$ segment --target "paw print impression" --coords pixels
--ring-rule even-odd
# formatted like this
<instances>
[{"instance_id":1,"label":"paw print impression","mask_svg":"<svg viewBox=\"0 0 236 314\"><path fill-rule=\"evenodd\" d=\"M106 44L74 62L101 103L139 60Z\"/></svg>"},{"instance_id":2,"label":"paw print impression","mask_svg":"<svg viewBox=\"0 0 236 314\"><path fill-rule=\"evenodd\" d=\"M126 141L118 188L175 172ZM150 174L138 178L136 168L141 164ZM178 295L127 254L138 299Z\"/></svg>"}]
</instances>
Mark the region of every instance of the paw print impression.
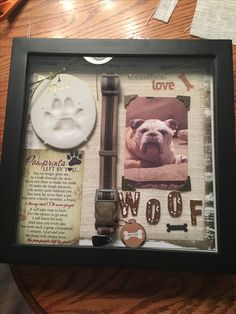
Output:
<instances>
[{"instance_id":1,"label":"paw print impression","mask_svg":"<svg viewBox=\"0 0 236 314\"><path fill-rule=\"evenodd\" d=\"M44 143L56 148L63 149L72 149L81 145L87 142L94 129L96 120L96 108L93 96L86 83L72 75L64 74L60 74L60 81L57 76L51 80L45 79L36 90L31 102L31 119L34 130Z\"/></svg>"},{"instance_id":2,"label":"paw print impression","mask_svg":"<svg viewBox=\"0 0 236 314\"><path fill-rule=\"evenodd\" d=\"M75 131L80 132L81 130L81 125L84 119L84 111L80 104L81 103L75 104L74 101L68 96L63 102L57 98L54 99L51 105L50 110L45 112L44 117L45 118L44 122L46 126L52 126L55 131L55 135L61 136L75 132Z\"/></svg>"}]
</instances>

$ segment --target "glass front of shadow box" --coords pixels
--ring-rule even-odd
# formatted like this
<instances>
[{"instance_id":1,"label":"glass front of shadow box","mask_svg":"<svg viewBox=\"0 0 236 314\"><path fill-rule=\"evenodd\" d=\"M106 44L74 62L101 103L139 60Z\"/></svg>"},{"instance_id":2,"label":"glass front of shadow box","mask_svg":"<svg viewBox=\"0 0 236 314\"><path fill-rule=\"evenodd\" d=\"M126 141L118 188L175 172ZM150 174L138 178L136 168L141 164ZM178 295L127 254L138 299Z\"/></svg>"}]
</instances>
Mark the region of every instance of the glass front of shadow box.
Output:
<instances>
[{"instance_id":1,"label":"glass front of shadow box","mask_svg":"<svg viewBox=\"0 0 236 314\"><path fill-rule=\"evenodd\" d=\"M212 64L210 59L140 57L86 58L79 56L34 56L29 57L28 63L27 122L25 130L25 150L22 174L17 233L17 243L25 244L84 246L92 246L91 237L96 234L95 223L95 193L99 186L99 160L102 98L101 89L101 78L104 73L116 73L120 79L119 94L117 140L117 164L118 224L110 246L127 247L125 239L143 239L136 244L147 248L217 252L217 245L214 158L213 109L213 85ZM124 231L131 219L135 219L136 228Z\"/></svg>"}]
</instances>

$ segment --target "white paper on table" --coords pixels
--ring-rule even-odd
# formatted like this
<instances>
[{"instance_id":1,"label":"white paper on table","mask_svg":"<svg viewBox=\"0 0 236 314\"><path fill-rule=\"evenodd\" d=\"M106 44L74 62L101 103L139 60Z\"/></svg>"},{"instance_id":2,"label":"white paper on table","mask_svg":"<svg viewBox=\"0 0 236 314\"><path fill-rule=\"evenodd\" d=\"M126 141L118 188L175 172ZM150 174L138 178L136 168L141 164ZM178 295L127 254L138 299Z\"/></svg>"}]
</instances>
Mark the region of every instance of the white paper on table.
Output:
<instances>
[{"instance_id":1,"label":"white paper on table","mask_svg":"<svg viewBox=\"0 0 236 314\"><path fill-rule=\"evenodd\" d=\"M160 20L166 23L168 23L169 20L177 4L178 0L160 0L159 4L153 16L154 19Z\"/></svg>"},{"instance_id":2,"label":"white paper on table","mask_svg":"<svg viewBox=\"0 0 236 314\"><path fill-rule=\"evenodd\" d=\"M232 39L234 45L236 43L236 0L212 0L208 1L204 0L198 0L190 31L191 34L200 37L208 39Z\"/></svg>"}]
</instances>

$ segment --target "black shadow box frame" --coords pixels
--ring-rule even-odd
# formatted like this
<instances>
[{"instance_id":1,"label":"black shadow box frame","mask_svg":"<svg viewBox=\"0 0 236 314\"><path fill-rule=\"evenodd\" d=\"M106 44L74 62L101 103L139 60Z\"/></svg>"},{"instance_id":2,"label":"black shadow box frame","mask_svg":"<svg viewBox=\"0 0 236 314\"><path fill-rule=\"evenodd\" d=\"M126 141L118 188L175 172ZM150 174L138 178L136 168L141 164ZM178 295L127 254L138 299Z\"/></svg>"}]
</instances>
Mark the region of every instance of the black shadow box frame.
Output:
<instances>
[{"instance_id":1,"label":"black shadow box frame","mask_svg":"<svg viewBox=\"0 0 236 314\"><path fill-rule=\"evenodd\" d=\"M19 38L13 40L13 44L10 76L1 166L1 175L0 246L0 261L6 263L49 264L107 266L137 267L167 269L183 271L202 271L235 272L236 252L236 238L235 187L232 181L235 177L234 121L233 120L233 89L231 41L207 40L102 40L52 39L29 39ZM217 215L217 227L218 253L205 252L164 250L139 248L132 249L117 247L92 247L25 245L16 243L16 231L18 211L19 193L23 155L23 147L26 119L27 64L29 55L106 56L125 56L142 57L146 56L172 58L210 58L214 66L213 74L214 88L214 119L215 187Z\"/></svg>"}]
</instances>

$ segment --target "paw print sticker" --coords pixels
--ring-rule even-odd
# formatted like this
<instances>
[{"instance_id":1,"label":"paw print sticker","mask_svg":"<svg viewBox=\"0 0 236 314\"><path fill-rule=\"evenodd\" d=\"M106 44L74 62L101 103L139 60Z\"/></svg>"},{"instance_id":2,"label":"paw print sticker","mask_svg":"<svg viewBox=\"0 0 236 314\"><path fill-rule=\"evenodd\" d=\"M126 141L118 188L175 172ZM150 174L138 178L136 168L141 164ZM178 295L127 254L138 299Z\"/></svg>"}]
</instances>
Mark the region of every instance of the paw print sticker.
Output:
<instances>
[{"instance_id":1,"label":"paw print sticker","mask_svg":"<svg viewBox=\"0 0 236 314\"><path fill-rule=\"evenodd\" d=\"M75 150L76 151L71 151L67 156L68 161L69 159L68 165L71 167L76 165L80 165L81 163L82 158L82 154Z\"/></svg>"},{"instance_id":2,"label":"paw print sticker","mask_svg":"<svg viewBox=\"0 0 236 314\"><path fill-rule=\"evenodd\" d=\"M74 76L66 74L60 74L60 81L58 75L52 79L45 79L36 90L31 102L31 119L33 127L38 136L42 139L44 143L59 149L72 149L87 142L94 129L96 121L96 109L93 97L86 83Z\"/></svg>"}]
</instances>

